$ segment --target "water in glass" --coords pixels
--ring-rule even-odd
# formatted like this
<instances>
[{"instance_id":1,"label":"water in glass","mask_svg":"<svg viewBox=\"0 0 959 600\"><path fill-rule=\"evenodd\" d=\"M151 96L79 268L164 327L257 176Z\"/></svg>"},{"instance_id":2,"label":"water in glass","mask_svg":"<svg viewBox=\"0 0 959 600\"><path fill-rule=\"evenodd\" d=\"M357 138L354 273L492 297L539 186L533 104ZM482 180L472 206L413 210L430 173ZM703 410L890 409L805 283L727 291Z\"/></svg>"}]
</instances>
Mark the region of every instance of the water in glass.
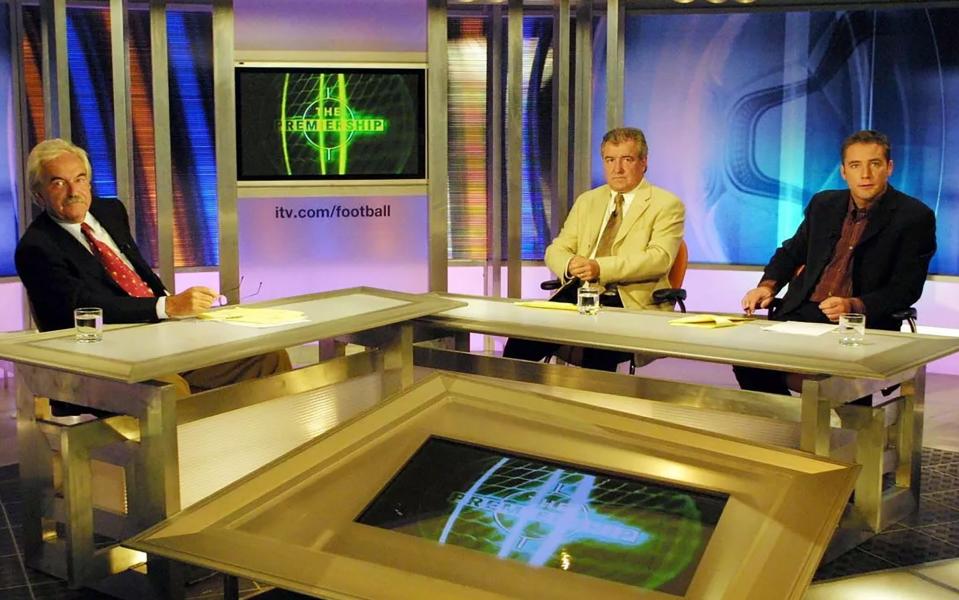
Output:
<instances>
[{"instance_id":1,"label":"water in glass","mask_svg":"<svg viewBox=\"0 0 959 600\"><path fill-rule=\"evenodd\" d=\"M840 315L838 330L840 335L839 343L848 346L857 346L863 344L865 333L865 315L857 313L844 313Z\"/></svg>"},{"instance_id":2,"label":"water in glass","mask_svg":"<svg viewBox=\"0 0 959 600\"><path fill-rule=\"evenodd\" d=\"M577 298L577 306L580 314L590 315L594 315L598 313L600 308L599 295L599 290L593 287L583 286L578 289Z\"/></svg>"},{"instance_id":3,"label":"water in glass","mask_svg":"<svg viewBox=\"0 0 959 600\"><path fill-rule=\"evenodd\" d=\"M97 308L81 308L75 310L74 314L75 320L75 341L85 343L98 342L102 340L103 318L101 309Z\"/></svg>"}]
</instances>

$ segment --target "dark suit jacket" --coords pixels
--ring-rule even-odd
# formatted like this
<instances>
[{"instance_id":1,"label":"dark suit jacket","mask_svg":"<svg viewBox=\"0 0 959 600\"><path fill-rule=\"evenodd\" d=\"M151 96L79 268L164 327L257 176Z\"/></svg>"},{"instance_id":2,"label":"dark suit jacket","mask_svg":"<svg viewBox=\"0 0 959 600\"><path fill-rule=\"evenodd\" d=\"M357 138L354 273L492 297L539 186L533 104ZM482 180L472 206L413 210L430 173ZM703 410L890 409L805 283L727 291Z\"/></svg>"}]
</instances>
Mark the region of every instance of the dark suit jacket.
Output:
<instances>
[{"instance_id":1,"label":"dark suit jacket","mask_svg":"<svg viewBox=\"0 0 959 600\"><path fill-rule=\"evenodd\" d=\"M909 307L919 299L927 275L929 262L936 249L935 214L919 200L897 191L890 186L872 208L866 229L853 255L852 278L853 296L861 298L865 305L868 328L899 330L900 323L890 317L891 313ZM763 279L774 279L780 287L789 282L789 288L783 299L782 314L792 312L810 297L833 253L848 208L849 190L832 190L816 194L807 205L804 219L794 236L782 244L766 267ZM799 265L805 265L805 269L794 281L790 281Z\"/></svg>"},{"instance_id":2,"label":"dark suit jacket","mask_svg":"<svg viewBox=\"0 0 959 600\"><path fill-rule=\"evenodd\" d=\"M73 310L78 307L99 307L103 309L105 323L127 323L156 321L156 298L132 298L116 284L96 257L44 212L33 221L19 242L14 256L18 273L27 291L38 327L42 331L73 327ZM130 234L128 217L123 204L117 200L93 199L90 211L108 232L138 273L159 297L165 293L163 284L145 261Z\"/></svg>"}]
</instances>

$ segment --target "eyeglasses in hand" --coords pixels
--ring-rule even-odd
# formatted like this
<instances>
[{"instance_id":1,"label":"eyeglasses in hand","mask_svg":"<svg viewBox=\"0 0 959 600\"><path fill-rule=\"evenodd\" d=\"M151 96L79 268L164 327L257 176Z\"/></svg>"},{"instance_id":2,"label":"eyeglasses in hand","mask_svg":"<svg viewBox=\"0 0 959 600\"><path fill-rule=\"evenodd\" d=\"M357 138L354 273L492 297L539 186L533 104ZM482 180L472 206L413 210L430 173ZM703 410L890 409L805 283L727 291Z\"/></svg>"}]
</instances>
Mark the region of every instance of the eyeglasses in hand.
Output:
<instances>
[{"instance_id":1,"label":"eyeglasses in hand","mask_svg":"<svg viewBox=\"0 0 959 600\"><path fill-rule=\"evenodd\" d=\"M221 291L221 293L217 300L217 306L224 306L228 304L227 295L230 295L241 290L244 280L244 276L241 276L238 285L234 288L227 289L226 291ZM257 286L256 290L252 293L240 296L240 300L241 304L245 300L255 297L261 292L263 283L261 280Z\"/></svg>"}]
</instances>

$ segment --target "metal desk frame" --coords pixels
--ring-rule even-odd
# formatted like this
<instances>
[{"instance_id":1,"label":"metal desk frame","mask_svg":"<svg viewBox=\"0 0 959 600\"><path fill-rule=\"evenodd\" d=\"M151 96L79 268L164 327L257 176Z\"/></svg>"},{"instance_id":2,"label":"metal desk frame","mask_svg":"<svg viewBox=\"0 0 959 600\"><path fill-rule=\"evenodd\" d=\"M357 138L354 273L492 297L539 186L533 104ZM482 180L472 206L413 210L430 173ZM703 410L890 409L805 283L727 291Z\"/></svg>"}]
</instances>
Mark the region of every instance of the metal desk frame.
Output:
<instances>
[{"instance_id":1,"label":"metal desk frame","mask_svg":"<svg viewBox=\"0 0 959 600\"><path fill-rule=\"evenodd\" d=\"M907 336L908 352L882 357L871 365L831 364L810 352L807 357L772 354L737 348L688 346L668 340L626 335L600 335L588 330L525 324L518 313L502 313L516 319L489 317L507 309L492 303L508 303L512 301L445 294L446 298L482 303L483 319L470 314L471 308L454 310L418 320L414 356L416 365L512 380L591 391L669 403L678 406L706 408L801 423L800 450L830 457L830 409L836 409L845 427L856 431L855 460L864 466L856 485L853 509L844 521L845 531L864 531L844 543L847 547L915 511L919 501L923 406L925 390L925 363L959 350L958 339L889 332L870 331L870 336ZM798 404L796 398L709 385L593 371L469 353L469 333L519 337L575 345L730 364L738 364L797 372L806 374ZM607 309L604 314L624 320L642 315L659 320L677 318L668 312ZM894 466L895 485L883 490L883 476ZM850 403L868 394L874 394L872 407ZM898 385L898 395L887 397L882 392ZM578 315L556 319L574 324ZM436 342L437 338L452 338L452 344Z\"/></svg>"},{"instance_id":2,"label":"metal desk frame","mask_svg":"<svg viewBox=\"0 0 959 600\"><path fill-rule=\"evenodd\" d=\"M111 542L100 548L97 535L120 541L180 511L177 425L373 373L380 373L382 398L408 387L413 381L411 319L457 305L449 300L363 288L352 289L267 302L257 306L282 307L293 303L362 294L404 301L404 305L354 317L265 331L251 343L235 343L157 359L147 364L124 364L85 360L82 352L59 356L36 342L74 336L72 331L22 335L1 340L0 356L16 363L20 473L24 498L24 551L28 565L66 580L73 587L87 586L116 595L137 598L175 598L183 596L183 582L179 567L153 556L145 569L144 555ZM173 385L151 379L165 371L175 372L309 342L333 338L364 344L369 350L266 378L247 381L178 399ZM44 410L48 398L118 413L115 417L64 425L48 418ZM94 460L122 470L119 501L110 506L96 505L98 493ZM141 326L145 344L169 323Z\"/></svg>"}]
</instances>

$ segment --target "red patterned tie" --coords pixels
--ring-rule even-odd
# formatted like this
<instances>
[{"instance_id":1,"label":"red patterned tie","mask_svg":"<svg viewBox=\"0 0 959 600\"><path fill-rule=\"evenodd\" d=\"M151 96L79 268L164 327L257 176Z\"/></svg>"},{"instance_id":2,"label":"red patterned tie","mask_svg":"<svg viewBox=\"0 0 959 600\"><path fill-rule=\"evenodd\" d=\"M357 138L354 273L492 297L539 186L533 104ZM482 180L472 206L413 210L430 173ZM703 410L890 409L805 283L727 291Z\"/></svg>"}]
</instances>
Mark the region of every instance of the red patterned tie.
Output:
<instances>
[{"instance_id":1,"label":"red patterned tie","mask_svg":"<svg viewBox=\"0 0 959 600\"><path fill-rule=\"evenodd\" d=\"M144 280L132 269L126 265L120 257L109 248L106 244L95 237L90 226L84 222L81 226L81 230L91 245L94 253L115 282L132 297L155 297L154 293Z\"/></svg>"}]
</instances>

